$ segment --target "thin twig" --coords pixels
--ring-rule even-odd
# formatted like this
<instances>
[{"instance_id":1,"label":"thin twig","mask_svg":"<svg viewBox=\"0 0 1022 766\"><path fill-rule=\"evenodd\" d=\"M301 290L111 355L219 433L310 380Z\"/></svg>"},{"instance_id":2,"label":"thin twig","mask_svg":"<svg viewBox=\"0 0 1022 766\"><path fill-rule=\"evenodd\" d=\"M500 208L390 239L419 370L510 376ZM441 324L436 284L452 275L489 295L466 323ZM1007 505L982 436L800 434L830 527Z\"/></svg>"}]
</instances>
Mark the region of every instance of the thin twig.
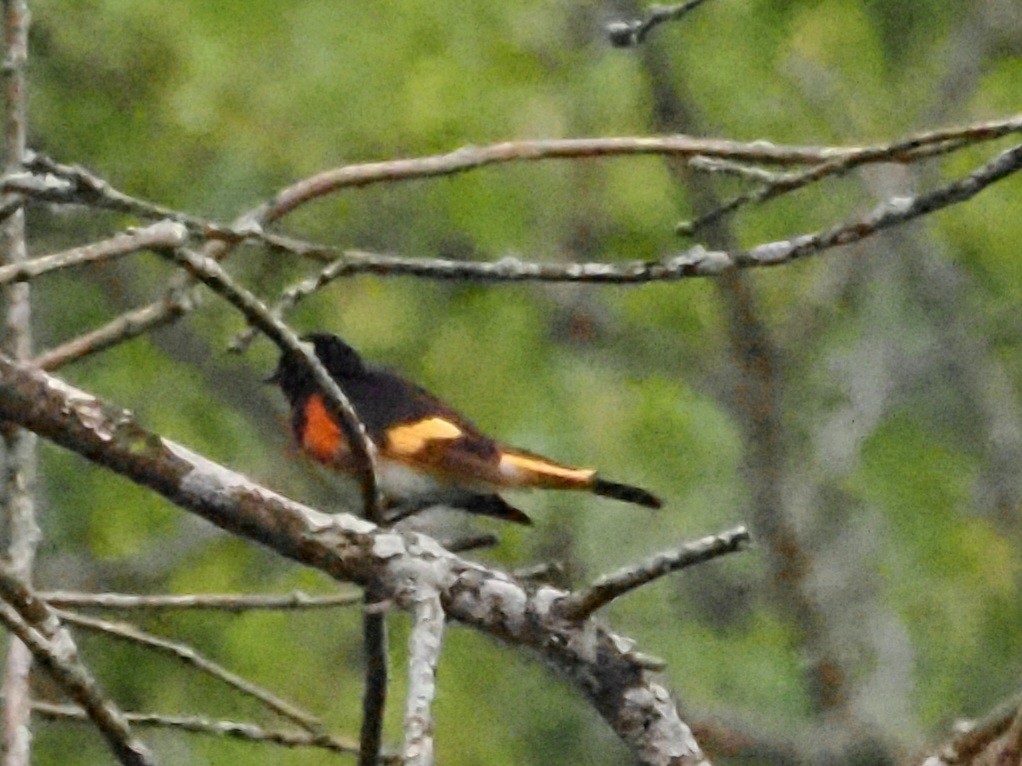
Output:
<instances>
[{"instance_id":1,"label":"thin twig","mask_svg":"<svg viewBox=\"0 0 1022 766\"><path fill-rule=\"evenodd\" d=\"M68 695L85 710L89 718L107 742L115 756L125 766L151 766L154 762L146 746L134 737L129 724L114 702L105 696L87 668L80 660L73 640L51 609L33 594L29 588L7 569L0 569L0 622L25 645L33 657Z\"/></svg>"},{"instance_id":2,"label":"thin twig","mask_svg":"<svg viewBox=\"0 0 1022 766\"><path fill-rule=\"evenodd\" d=\"M901 224L971 198L992 184L1018 171L1022 166L1022 144L1003 152L968 175L929 192L913 196L890 198L865 216L823 231L797 237L784 241L763 244L735 254L734 265L738 267L778 265L834 247L854 243L892 226Z\"/></svg>"},{"instance_id":3,"label":"thin twig","mask_svg":"<svg viewBox=\"0 0 1022 766\"><path fill-rule=\"evenodd\" d=\"M756 165L702 156L696 156L689 160L688 167L693 170L713 175L726 175L748 180L770 183L775 181L779 178L779 174Z\"/></svg>"},{"instance_id":4,"label":"thin twig","mask_svg":"<svg viewBox=\"0 0 1022 766\"><path fill-rule=\"evenodd\" d=\"M409 640L409 675L404 724L405 735L403 753L405 766L433 766L434 753L432 705L436 695L436 670L439 660L445 624L445 617L439 594L434 588L420 584L421 592L415 594L412 615L413 622Z\"/></svg>"},{"instance_id":5,"label":"thin twig","mask_svg":"<svg viewBox=\"0 0 1022 766\"><path fill-rule=\"evenodd\" d=\"M101 327L72 339L35 357L33 364L41 369L52 371L65 365L102 351L172 322L192 310L196 304L194 292L185 283L172 286L158 301L124 313Z\"/></svg>"},{"instance_id":6,"label":"thin twig","mask_svg":"<svg viewBox=\"0 0 1022 766\"><path fill-rule=\"evenodd\" d=\"M162 221L142 229L132 229L108 239L26 261L0 266L0 285L31 280L49 272L83 264L101 262L147 249L183 246L187 240L187 229L180 224L168 221Z\"/></svg>"},{"instance_id":7,"label":"thin twig","mask_svg":"<svg viewBox=\"0 0 1022 766\"><path fill-rule=\"evenodd\" d=\"M272 744L288 748L315 748L339 753L350 754L357 752L357 748L351 740L330 736L315 735L305 732L267 729L254 723L207 719L199 716L180 716L128 712L123 715L129 723L135 726L173 729L215 737L236 739L249 742ZM31 708L33 713L51 720L78 721L89 720L81 708L70 705L61 705L33 700Z\"/></svg>"},{"instance_id":8,"label":"thin twig","mask_svg":"<svg viewBox=\"0 0 1022 766\"><path fill-rule=\"evenodd\" d=\"M323 724L318 718L207 658L188 645L153 635L130 624L110 621L58 609L55 613L63 622L119 639L131 642L172 656L215 679L219 680L245 695L255 699L280 716L297 724L307 731L316 734L323 733Z\"/></svg>"},{"instance_id":9,"label":"thin twig","mask_svg":"<svg viewBox=\"0 0 1022 766\"><path fill-rule=\"evenodd\" d=\"M241 612L255 610L299 610L342 607L362 603L362 593L346 593L318 596L309 595L301 591L280 595L223 594L159 595L143 595L108 593L81 593L61 591L39 592L37 596L56 608L98 608L112 610L210 610L230 612Z\"/></svg>"},{"instance_id":10,"label":"thin twig","mask_svg":"<svg viewBox=\"0 0 1022 766\"><path fill-rule=\"evenodd\" d=\"M564 598L559 607L559 611L565 619L575 621L584 620L598 609L623 595L670 573L689 566L705 562L724 555L742 550L751 537L743 525L716 535L706 537L675 550L660 554L640 564L600 578L587 589L575 592Z\"/></svg>"},{"instance_id":11,"label":"thin twig","mask_svg":"<svg viewBox=\"0 0 1022 766\"><path fill-rule=\"evenodd\" d=\"M921 146L913 139L894 143L883 149L865 150L858 154L819 163L804 170L778 174L767 171L761 168L709 158L696 158L688 164L697 169L715 168L721 172L740 173L764 182L762 186L734 197L695 219L680 223L676 227L676 232L688 236L692 235L748 204L754 203L759 204L810 185L829 177L843 175L858 167L874 162L883 161L912 162L949 153L971 144L966 138L957 138Z\"/></svg>"},{"instance_id":12,"label":"thin twig","mask_svg":"<svg viewBox=\"0 0 1022 766\"><path fill-rule=\"evenodd\" d=\"M304 361L318 388L323 392L327 406L338 419L344 436L358 465L358 475L366 518L376 520L381 506L376 481L375 448L364 426L347 396L325 369L307 344L303 344L294 332L280 320L272 316L265 306L250 292L234 282L216 261L183 248L160 251L164 256L186 269L190 275L205 284L238 309L250 323L260 328L283 352L293 354Z\"/></svg>"},{"instance_id":13,"label":"thin twig","mask_svg":"<svg viewBox=\"0 0 1022 766\"><path fill-rule=\"evenodd\" d=\"M655 5L651 6L645 19L638 19L627 21L616 21L607 24L605 28L610 42L616 47L633 47L641 44L647 35L657 26L665 22L679 19L707 0L688 0L685 2L670 6Z\"/></svg>"}]
</instances>

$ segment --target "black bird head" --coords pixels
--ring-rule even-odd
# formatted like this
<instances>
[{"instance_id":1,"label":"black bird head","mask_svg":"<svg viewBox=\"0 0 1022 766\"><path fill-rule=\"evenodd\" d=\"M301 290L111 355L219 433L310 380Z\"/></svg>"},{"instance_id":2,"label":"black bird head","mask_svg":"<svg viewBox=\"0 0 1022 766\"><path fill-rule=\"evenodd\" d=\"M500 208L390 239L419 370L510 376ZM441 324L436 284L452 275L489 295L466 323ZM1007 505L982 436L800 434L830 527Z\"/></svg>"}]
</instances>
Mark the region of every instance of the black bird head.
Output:
<instances>
[{"instance_id":1,"label":"black bird head","mask_svg":"<svg viewBox=\"0 0 1022 766\"><path fill-rule=\"evenodd\" d=\"M331 376L342 383L360 375L365 371L365 365L357 352L337 336L327 333L317 332L302 336L302 341L312 344L315 354ZM284 351L281 355L276 370L265 382L279 385L289 400L293 402L317 388L305 361L296 354Z\"/></svg>"}]
</instances>

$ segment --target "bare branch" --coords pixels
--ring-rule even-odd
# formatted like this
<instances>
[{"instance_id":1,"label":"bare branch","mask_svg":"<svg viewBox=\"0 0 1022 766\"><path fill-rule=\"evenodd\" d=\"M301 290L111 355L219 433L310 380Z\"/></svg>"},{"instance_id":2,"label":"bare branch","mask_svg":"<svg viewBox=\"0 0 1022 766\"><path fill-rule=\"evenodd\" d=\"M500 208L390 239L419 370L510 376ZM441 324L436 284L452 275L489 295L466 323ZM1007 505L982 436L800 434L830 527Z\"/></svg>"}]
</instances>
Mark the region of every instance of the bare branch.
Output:
<instances>
[{"instance_id":1,"label":"bare branch","mask_svg":"<svg viewBox=\"0 0 1022 766\"><path fill-rule=\"evenodd\" d=\"M87 668L78 658L77 648L70 635L47 605L40 600L10 570L0 569L0 622L26 646L34 658L66 693L84 709L119 761L126 766L150 766L154 763L146 746L134 737L127 721L112 700L105 696Z\"/></svg>"},{"instance_id":2,"label":"bare branch","mask_svg":"<svg viewBox=\"0 0 1022 766\"><path fill-rule=\"evenodd\" d=\"M17 191L29 198L36 198L42 201L84 205L137 216L143 219L155 220L166 219L181 223L194 233L201 234L209 224L202 218L133 197L118 190L105 180L79 165L68 165L60 163L41 153L28 151L23 167L47 180L54 179L64 182L60 184L50 183L48 187L36 188L26 184L27 179L11 176L3 179L5 190Z\"/></svg>"},{"instance_id":3,"label":"bare branch","mask_svg":"<svg viewBox=\"0 0 1022 766\"><path fill-rule=\"evenodd\" d=\"M29 281L41 275L57 270L88 263L96 263L147 249L183 246L187 240L187 230L182 225L168 221L162 221L142 229L131 229L106 240L21 262L0 266L0 285L16 282Z\"/></svg>"},{"instance_id":4,"label":"bare branch","mask_svg":"<svg viewBox=\"0 0 1022 766\"><path fill-rule=\"evenodd\" d=\"M719 534L706 537L675 550L660 554L636 566L624 569L616 573L602 577L587 589L570 594L557 608L565 619L575 621L586 619L598 609L623 595L670 573L689 566L705 562L724 555L742 550L751 537L743 525Z\"/></svg>"},{"instance_id":5,"label":"bare branch","mask_svg":"<svg viewBox=\"0 0 1022 766\"><path fill-rule=\"evenodd\" d=\"M372 607L381 601L375 588L368 588L365 594L366 609L363 614L363 654L365 661L365 683L362 702L363 716L360 731L359 766L375 766L380 754L389 674L387 625L385 612L376 612Z\"/></svg>"},{"instance_id":6,"label":"bare branch","mask_svg":"<svg viewBox=\"0 0 1022 766\"><path fill-rule=\"evenodd\" d=\"M933 146L950 147L988 141L1022 130L1022 115L1007 119L920 133L891 144L864 147L791 147L760 141L742 143L678 136L639 138L571 139L505 143L482 147L466 147L444 155L342 167L302 180L276 194L272 201L240 217L231 228L134 199L111 188L105 181L77 167L62 165L34 154L36 170L59 174L84 186L90 194L74 201L117 209L123 202L138 216L171 218L210 238L204 254L220 261L239 242L256 239L276 249L322 260L335 259L342 254L354 262L349 267L340 267L337 276L359 273L405 274L422 277L514 281L536 279L556 281L639 282L716 273L713 263L702 269L658 269L656 264L626 264L623 268L596 263L577 276L564 264L520 265L515 260L505 261L505 268L482 264L451 265L453 262L397 259L352 251L344 253L334 248L306 245L293 239L263 232L261 227L280 218L302 203L344 188L458 173L497 163L621 155L652 154L709 158L779 165L819 165L844 159L850 163L911 161ZM91 332L42 355L37 362L51 370L171 322L193 308L194 300L185 283L174 285L162 299L132 311ZM234 345L240 348L252 338L244 333Z\"/></svg>"},{"instance_id":7,"label":"bare branch","mask_svg":"<svg viewBox=\"0 0 1022 766\"><path fill-rule=\"evenodd\" d=\"M173 729L216 737L225 737L250 742L272 744L288 748L315 748L348 755L358 751L353 742L342 738L314 735L307 732L289 732L264 728L253 723L213 720L195 716L175 716L130 712L124 714L125 719L134 726ZM75 706L33 701L31 707L33 713L52 720L62 721L88 721L85 711ZM392 758L383 758L384 762L397 760Z\"/></svg>"},{"instance_id":8,"label":"bare branch","mask_svg":"<svg viewBox=\"0 0 1022 766\"><path fill-rule=\"evenodd\" d=\"M112 610L211 610L230 612L241 612L255 610L300 610L343 607L361 603L362 593L347 593L319 596L313 596L300 591L284 595L216 594L162 595L142 595L107 593L79 593L60 591L48 592L39 592L37 596L55 608L74 608L91 607Z\"/></svg>"},{"instance_id":9,"label":"bare branch","mask_svg":"<svg viewBox=\"0 0 1022 766\"><path fill-rule=\"evenodd\" d=\"M892 144L863 147L824 147L780 145L765 141L741 142L699 138L683 135L557 139L506 142L480 147L468 146L440 155L346 166L325 171L298 182L277 193L274 198L250 214L253 220L271 222L285 215L299 205L346 188L361 187L384 182L405 181L458 174L495 164L619 156L654 155L687 158L701 156L772 165L812 165L866 153L875 157L872 161L905 161L901 155L908 149L965 137L971 144L989 140L1022 130L1022 114L1007 119L920 133Z\"/></svg>"},{"instance_id":10,"label":"bare branch","mask_svg":"<svg viewBox=\"0 0 1022 766\"><path fill-rule=\"evenodd\" d=\"M732 173L764 182L762 186L733 198L693 220L678 224L676 232L690 236L750 203L762 203L830 177L843 175L860 166L881 161L895 161L910 162L937 156L961 149L971 143L967 138L961 137L920 146L916 140L911 139L843 158L822 162L804 170L780 174L774 173L752 166L709 158L695 158L688 164L695 169Z\"/></svg>"},{"instance_id":11,"label":"bare branch","mask_svg":"<svg viewBox=\"0 0 1022 766\"><path fill-rule=\"evenodd\" d=\"M409 641L409 677L404 724L405 738L403 754L405 766L432 766L434 759L432 704L436 694L436 671L442 643L445 619L439 593L429 585L420 583L414 596L412 611L413 623Z\"/></svg>"},{"instance_id":12,"label":"bare branch","mask_svg":"<svg viewBox=\"0 0 1022 766\"><path fill-rule=\"evenodd\" d=\"M103 326L40 354L33 360L33 364L42 369L53 371L65 365L102 351L172 322L192 310L195 304L194 292L184 284L179 284L166 292L163 297L153 303L125 313Z\"/></svg>"},{"instance_id":13,"label":"bare branch","mask_svg":"<svg viewBox=\"0 0 1022 766\"><path fill-rule=\"evenodd\" d=\"M344 513L324 514L278 495L213 462L142 428L130 413L105 406L93 397L35 369L19 366L0 355L0 420L7 419L163 495L169 500L231 532L273 548L277 553L319 569L338 580L379 585L383 596L402 609L411 608L402 595L404 584L421 576L437 584L448 617L538 655L582 693L642 763L692 766L708 763L684 722L680 719L669 692L656 681L622 637L593 622L573 623L561 619L555 605L568 594L547 586L528 591L501 572L455 556L424 535L380 527Z\"/></svg>"},{"instance_id":14,"label":"bare branch","mask_svg":"<svg viewBox=\"0 0 1022 766\"><path fill-rule=\"evenodd\" d=\"M305 298L337 279L360 274L383 276L410 276L427 279L491 282L545 281L608 284L638 284L718 275L729 270L779 265L835 247L849 244L920 216L969 199L987 186L1019 170L1018 151L1012 148L964 178L925 194L888 200L870 214L831 229L759 245L747 250L734 252L708 250L699 245L656 261L636 261L625 263L540 263L506 257L494 262L474 262L434 258L406 258L354 250L342 251L299 243L291 243L289 252L305 256L315 253L318 257L340 252L340 257L317 274L286 289L269 313L275 317L283 316ZM735 199L694 222L681 227L702 225L734 209L744 197ZM814 171L778 177L775 188L795 188L793 178L807 184ZM231 346L236 350L244 348L255 336L250 329L238 334ZM817 168L834 168L834 164ZM285 248L281 242L274 247Z\"/></svg>"},{"instance_id":15,"label":"bare branch","mask_svg":"<svg viewBox=\"0 0 1022 766\"><path fill-rule=\"evenodd\" d=\"M36 517L34 492L37 466L36 440L33 434L3 424L0 429L3 448L2 503L9 535L7 553L14 575L27 583L31 583L36 551L41 534ZM27 0L3 0L4 61L0 76L3 93L3 171L5 175L20 171L25 157L28 111L27 69L30 16ZM3 677L3 766L28 766L31 760L30 743L29 677L32 655L27 646L14 639L9 645ZM31 298L29 284L17 284L3 290L3 328L0 334L0 351L19 361L32 358ZM25 216L17 196L4 194L0 202L6 211L0 227L0 263L15 268L27 260Z\"/></svg>"},{"instance_id":16,"label":"bare branch","mask_svg":"<svg viewBox=\"0 0 1022 766\"><path fill-rule=\"evenodd\" d=\"M127 623L118 623L61 610L55 610L55 614L64 622L109 636L134 643L172 656L197 670L225 683L239 692L255 699L277 714L297 724L306 730L315 734L323 733L323 724L319 719L205 657L188 645L153 635Z\"/></svg>"},{"instance_id":17,"label":"bare branch","mask_svg":"<svg viewBox=\"0 0 1022 766\"><path fill-rule=\"evenodd\" d=\"M619 21L612 22L606 25L606 30L610 43L616 47L633 47L641 44L647 35L657 26L665 22L679 19L707 0L689 0L675 5L670 6L652 5L645 19L641 20Z\"/></svg>"},{"instance_id":18,"label":"bare branch","mask_svg":"<svg viewBox=\"0 0 1022 766\"><path fill-rule=\"evenodd\" d=\"M735 254L734 262L737 267L778 265L834 247L854 243L892 226L898 225L957 203L968 200L992 184L1018 171L1022 165L1022 145L1007 150L966 176L927 193L889 199L865 216L823 231L797 237L789 240L765 244Z\"/></svg>"}]
</instances>

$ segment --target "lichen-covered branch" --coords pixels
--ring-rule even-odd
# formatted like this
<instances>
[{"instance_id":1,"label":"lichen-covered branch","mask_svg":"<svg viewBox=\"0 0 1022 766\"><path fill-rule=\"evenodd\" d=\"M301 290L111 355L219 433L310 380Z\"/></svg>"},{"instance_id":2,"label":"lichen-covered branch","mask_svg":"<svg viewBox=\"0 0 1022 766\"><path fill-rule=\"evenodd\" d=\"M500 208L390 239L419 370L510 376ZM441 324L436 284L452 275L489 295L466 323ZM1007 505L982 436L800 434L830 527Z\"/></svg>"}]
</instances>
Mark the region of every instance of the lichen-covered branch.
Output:
<instances>
[{"instance_id":1,"label":"lichen-covered branch","mask_svg":"<svg viewBox=\"0 0 1022 766\"><path fill-rule=\"evenodd\" d=\"M559 617L555 605L568 594L550 586L527 590L506 574L456 556L422 534L378 527L348 514L327 515L287 499L191 451L144 429L128 412L114 408L43 373L0 358L0 418L11 421L163 495L172 502L229 531L272 548L280 554L321 570L340 581L378 585L382 596L399 608L412 609L406 590L407 582L435 582L447 617L533 653L576 687L644 764L691 766L708 762L680 716L668 690L658 684L629 641L592 621L572 622Z\"/></svg>"},{"instance_id":2,"label":"lichen-covered branch","mask_svg":"<svg viewBox=\"0 0 1022 766\"><path fill-rule=\"evenodd\" d=\"M433 766L434 756L432 705L436 695L436 670L441 650L445 620L439 592L428 583L416 583L412 597L412 610L413 624L409 640L409 678L404 723L404 762L406 766Z\"/></svg>"}]
</instances>

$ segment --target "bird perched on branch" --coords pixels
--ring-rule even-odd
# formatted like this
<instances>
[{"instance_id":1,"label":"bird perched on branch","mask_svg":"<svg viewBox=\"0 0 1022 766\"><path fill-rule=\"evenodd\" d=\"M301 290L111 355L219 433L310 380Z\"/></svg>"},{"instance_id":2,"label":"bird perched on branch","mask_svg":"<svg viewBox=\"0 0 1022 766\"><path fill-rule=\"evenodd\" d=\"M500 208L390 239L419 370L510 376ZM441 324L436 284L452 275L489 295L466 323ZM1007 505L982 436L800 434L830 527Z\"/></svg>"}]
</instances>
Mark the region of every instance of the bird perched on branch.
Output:
<instances>
[{"instance_id":1,"label":"bird perched on branch","mask_svg":"<svg viewBox=\"0 0 1022 766\"><path fill-rule=\"evenodd\" d=\"M563 465L533 453L503 445L480 432L471 422L429 392L390 372L365 363L356 351L335 335L314 332L302 338L312 346L319 360L349 399L377 449L377 482L389 506L406 513L441 504L522 524L532 523L527 514L505 502L497 493L505 490L538 488L585 491L652 508L661 508L661 500L643 489L601 479L594 470ZM317 461L346 474L359 469L337 421L331 413L304 360L291 353L284 353L268 382L278 384L292 406L292 429L301 448Z\"/></svg>"}]
</instances>

